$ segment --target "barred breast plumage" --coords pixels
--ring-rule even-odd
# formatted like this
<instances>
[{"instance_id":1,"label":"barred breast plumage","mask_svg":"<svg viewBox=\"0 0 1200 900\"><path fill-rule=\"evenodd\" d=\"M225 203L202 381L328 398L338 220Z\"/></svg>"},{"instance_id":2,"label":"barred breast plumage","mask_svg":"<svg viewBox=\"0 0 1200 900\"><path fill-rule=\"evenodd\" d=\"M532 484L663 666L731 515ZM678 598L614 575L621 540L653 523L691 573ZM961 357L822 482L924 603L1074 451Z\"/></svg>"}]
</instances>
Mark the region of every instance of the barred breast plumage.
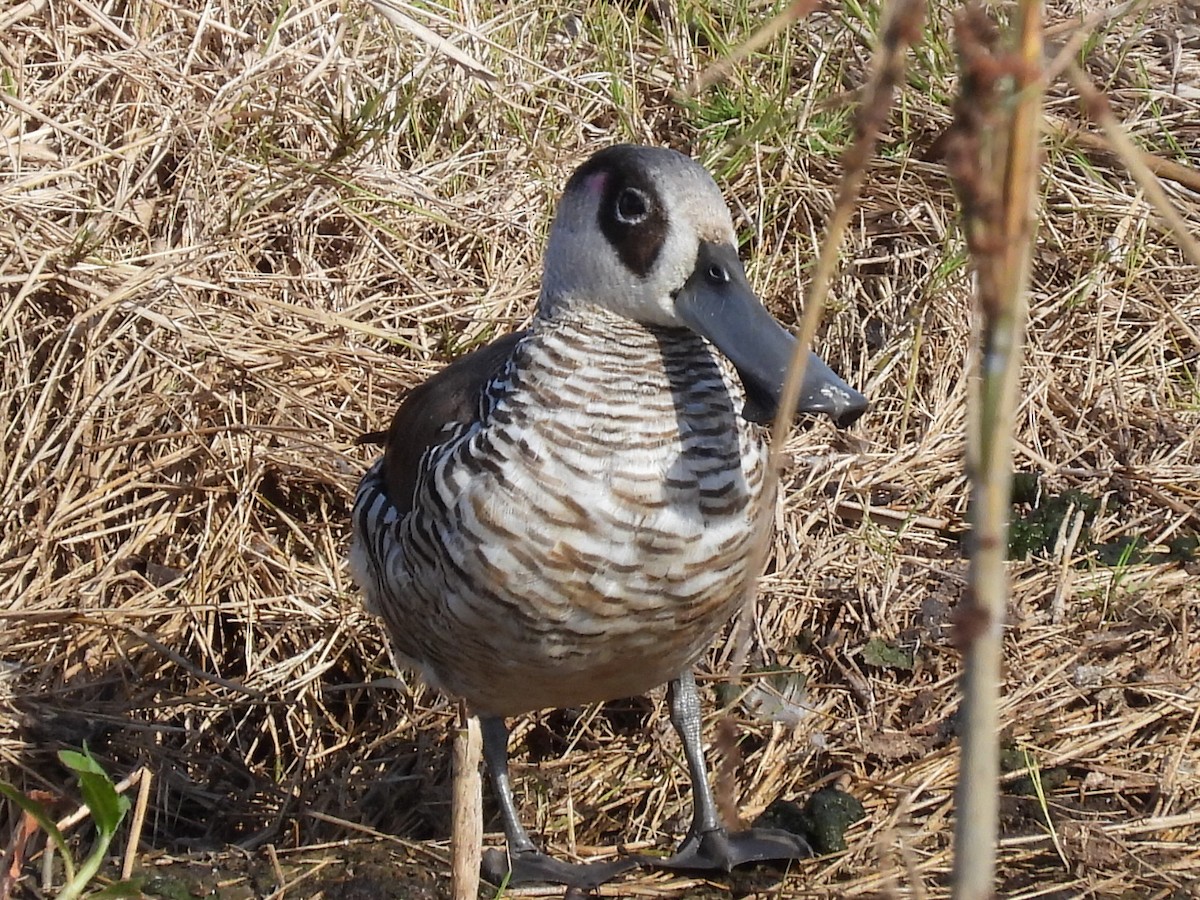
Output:
<instances>
[{"instance_id":1,"label":"barred breast plumage","mask_svg":"<svg viewBox=\"0 0 1200 900\"><path fill-rule=\"evenodd\" d=\"M671 680L693 662L734 611L746 573L747 545L762 504L764 429L741 418L742 392L733 368L703 339L687 330L642 325L598 309L535 324L484 394L487 416L457 432L426 459L413 504L424 514L400 517L387 501L383 467L379 464L363 484L358 532L379 564L379 583L367 590L376 611L385 619L399 651L416 662L428 679L486 714L500 715L634 695Z\"/></svg>"},{"instance_id":2,"label":"barred breast plumage","mask_svg":"<svg viewBox=\"0 0 1200 900\"><path fill-rule=\"evenodd\" d=\"M773 413L793 341L756 300L737 258L732 223L718 190L703 169L673 151L621 146L598 153L571 177L551 228L538 313L529 329L470 354L410 393L393 420L383 457L365 475L356 498L351 566L369 607L383 618L397 650L434 685L463 698L483 720L486 759L499 795L510 853L507 861L492 860L493 877L592 885L629 864L571 865L539 853L520 824L508 783L504 715L638 694L669 681L672 718L683 739L696 797L693 825L679 853L659 864L674 868L724 868L750 861L803 855L808 847L790 835L758 830L729 836L715 814L699 744L699 710L690 667L740 603L757 520L771 511L764 492L765 430L756 422ZM826 413L844 425L860 415L866 402L812 355L798 411Z\"/></svg>"}]
</instances>

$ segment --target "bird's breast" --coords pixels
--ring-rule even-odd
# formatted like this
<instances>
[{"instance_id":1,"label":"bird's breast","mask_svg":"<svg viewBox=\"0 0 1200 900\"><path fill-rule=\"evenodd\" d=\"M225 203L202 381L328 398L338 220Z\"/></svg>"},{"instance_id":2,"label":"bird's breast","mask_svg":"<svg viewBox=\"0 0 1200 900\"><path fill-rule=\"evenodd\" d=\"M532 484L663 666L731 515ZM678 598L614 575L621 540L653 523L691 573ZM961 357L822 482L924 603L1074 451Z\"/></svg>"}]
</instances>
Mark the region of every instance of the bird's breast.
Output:
<instances>
[{"instance_id":1,"label":"bird's breast","mask_svg":"<svg viewBox=\"0 0 1200 900\"><path fill-rule=\"evenodd\" d=\"M547 329L525 342L489 390L483 419L428 455L413 509L400 528L396 567L404 588L403 612L387 616L400 650L421 662L433 679L484 712L503 714L637 694L676 676L697 657L738 606L746 577L750 543L766 506L762 495L765 448L762 431L740 418L742 396L735 372L702 340L686 332L655 332L638 327L583 354L573 344L580 335ZM492 667L492 676L475 670L477 664Z\"/></svg>"}]
</instances>

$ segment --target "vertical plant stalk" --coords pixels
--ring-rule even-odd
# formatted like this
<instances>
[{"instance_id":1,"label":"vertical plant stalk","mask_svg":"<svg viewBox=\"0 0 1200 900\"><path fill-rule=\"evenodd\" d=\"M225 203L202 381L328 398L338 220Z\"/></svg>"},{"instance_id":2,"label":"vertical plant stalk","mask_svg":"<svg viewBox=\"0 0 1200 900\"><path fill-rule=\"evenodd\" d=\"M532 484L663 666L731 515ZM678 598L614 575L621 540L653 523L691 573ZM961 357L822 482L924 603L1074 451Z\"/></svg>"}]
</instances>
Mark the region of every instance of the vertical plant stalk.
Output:
<instances>
[{"instance_id":1,"label":"vertical plant stalk","mask_svg":"<svg viewBox=\"0 0 1200 900\"><path fill-rule=\"evenodd\" d=\"M141 834L150 797L150 791L153 781L153 772L144 766L136 772L138 788L137 798L133 808L133 816L128 836L122 864L121 877L122 881L129 881L132 877L137 860Z\"/></svg>"},{"instance_id":2,"label":"vertical plant stalk","mask_svg":"<svg viewBox=\"0 0 1200 900\"><path fill-rule=\"evenodd\" d=\"M922 0L892 0L884 10L880 41L871 65L871 78L863 90L863 99L855 119L855 138L843 154L843 178L809 286L795 348L784 378L780 402L772 427L769 462L762 495L773 498L777 492L784 448L790 435L811 346L824 309L838 259L881 131L886 125L897 89L904 83L906 50L920 39L926 9ZM773 509L765 509L760 519L758 535L752 547L741 611L733 639L735 648L730 667L730 679L737 680L744 670L750 644L749 637L759 578L769 553L774 527Z\"/></svg>"},{"instance_id":3,"label":"vertical plant stalk","mask_svg":"<svg viewBox=\"0 0 1200 900\"><path fill-rule=\"evenodd\" d=\"M1013 433L1027 310L1027 295L1036 216L1042 100L1042 22L1039 0L1021 0L1015 18L1013 50L1001 50L999 33L980 7L968 7L960 13L956 28L962 73L947 163L963 208L964 227L976 274L976 323L979 351L969 401L966 465L971 487L971 552L968 589L957 611L956 638L964 656L960 713L961 759L956 808L953 896L959 900L979 900L993 896L998 832L999 712L1003 619L1010 592L1006 567L1012 474Z\"/></svg>"},{"instance_id":4,"label":"vertical plant stalk","mask_svg":"<svg viewBox=\"0 0 1200 900\"><path fill-rule=\"evenodd\" d=\"M482 740L479 719L460 707L460 724L454 739L452 772L453 782L451 855L452 859L452 895L455 900L478 900L483 831L480 765Z\"/></svg>"}]
</instances>

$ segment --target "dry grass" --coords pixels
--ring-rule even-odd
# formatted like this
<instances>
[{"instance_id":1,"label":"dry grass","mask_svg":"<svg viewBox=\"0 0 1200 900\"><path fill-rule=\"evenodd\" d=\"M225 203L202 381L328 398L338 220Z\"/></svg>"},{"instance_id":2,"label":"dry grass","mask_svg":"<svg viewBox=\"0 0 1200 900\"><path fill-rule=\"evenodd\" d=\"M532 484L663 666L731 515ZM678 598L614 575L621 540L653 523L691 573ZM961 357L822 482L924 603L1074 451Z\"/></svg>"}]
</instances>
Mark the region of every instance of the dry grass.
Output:
<instances>
[{"instance_id":1,"label":"dry grass","mask_svg":"<svg viewBox=\"0 0 1200 900\"><path fill-rule=\"evenodd\" d=\"M738 65L727 82L687 101L674 94L778 10L756 3L562 6L477 0L452 11L413 5L407 12L479 64L474 75L357 4L35 0L0 11L0 510L1 750L5 777L26 789L72 790L52 751L88 742L120 777L142 765L155 773L143 865L212 849L228 896L436 896L446 891L451 707L423 688L397 692L379 625L362 611L343 567L351 493L371 454L353 439L385 422L399 394L463 349L518 324L530 313L550 207L570 168L597 147L619 139L671 144L704 160L738 210L752 277L779 316L791 323L837 186L837 158L870 54L875 13L853 6L811 14ZM1098 545L1137 535L1153 548L1200 533L1200 281L1115 155L1071 135L1085 126L1073 90L1054 83L1047 97L1052 122L1017 446L1017 469L1040 474L1047 495L1073 488L1101 499L1086 542L1069 534L1014 567L1002 710L1006 739L1039 768L1047 804L1010 792L1002 805L1001 894L1011 897L1196 897L1200 880L1200 598L1197 564L1152 555L1107 565ZM772 721L738 706L742 815L838 780L868 808L845 852L802 867L769 896L946 896L958 658L948 639L948 612L962 593L963 443L969 288L953 199L940 161L925 158L951 115L950 4L936 5L868 182L819 343L828 360L875 399L874 411L847 437L821 426L794 437L773 560L762 586L756 650L806 679L797 721ZM513 745L526 818L560 850L614 841L670 846L687 820L686 781L660 698L577 713L551 712L516 723ZM1049 10L1057 41L1080 33L1084 67L1141 148L1194 170L1200 158L1200 49L1194 4L1096 15L1085 35L1069 19L1096 11L1060 3ZM612 891L627 896L697 896L697 882L636 878ZM913 652L912 671L871 665L864 648L873 636ZM1166 192L1195 234L1200 228L1200 196L1170 180ZM396 863L372 883L362 854ZM711 672L723 672L730 648L714 649ZM866 502L893 515L855 516Z\"/></svg>"}]
</instances>

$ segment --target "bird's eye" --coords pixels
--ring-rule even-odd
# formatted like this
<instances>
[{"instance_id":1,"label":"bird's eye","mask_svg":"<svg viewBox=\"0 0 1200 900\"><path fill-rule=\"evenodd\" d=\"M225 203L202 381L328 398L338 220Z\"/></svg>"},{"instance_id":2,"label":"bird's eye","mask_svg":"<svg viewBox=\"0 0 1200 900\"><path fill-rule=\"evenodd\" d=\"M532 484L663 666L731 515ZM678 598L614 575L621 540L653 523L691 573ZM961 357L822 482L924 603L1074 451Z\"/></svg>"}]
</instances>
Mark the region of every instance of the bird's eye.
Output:
<instances>
[{"instance_id":1,"label":"bird's eye","mask_svg":"<svg viewBox=\"0 0 1200 900\"><path fill-rule=\"evenodd\" d=\"M627 225L637 225L643 222L648 217L650 210L650 200L644 192L636 188L626 186L617 196L615 208L615 217L618 222Z\"/></svg>"},{"instance_id":2,"label":"bird's eye","mask_svg":"<svg viewBox=\"0 0 1200 900\"><path fill-rule=\"evenodd\" d=\"M713 262L707 270L706 276L709 282L714 285L721 285L730 282L730 276L727 270L719 264Z\"/></svg>"}]
</instances>

